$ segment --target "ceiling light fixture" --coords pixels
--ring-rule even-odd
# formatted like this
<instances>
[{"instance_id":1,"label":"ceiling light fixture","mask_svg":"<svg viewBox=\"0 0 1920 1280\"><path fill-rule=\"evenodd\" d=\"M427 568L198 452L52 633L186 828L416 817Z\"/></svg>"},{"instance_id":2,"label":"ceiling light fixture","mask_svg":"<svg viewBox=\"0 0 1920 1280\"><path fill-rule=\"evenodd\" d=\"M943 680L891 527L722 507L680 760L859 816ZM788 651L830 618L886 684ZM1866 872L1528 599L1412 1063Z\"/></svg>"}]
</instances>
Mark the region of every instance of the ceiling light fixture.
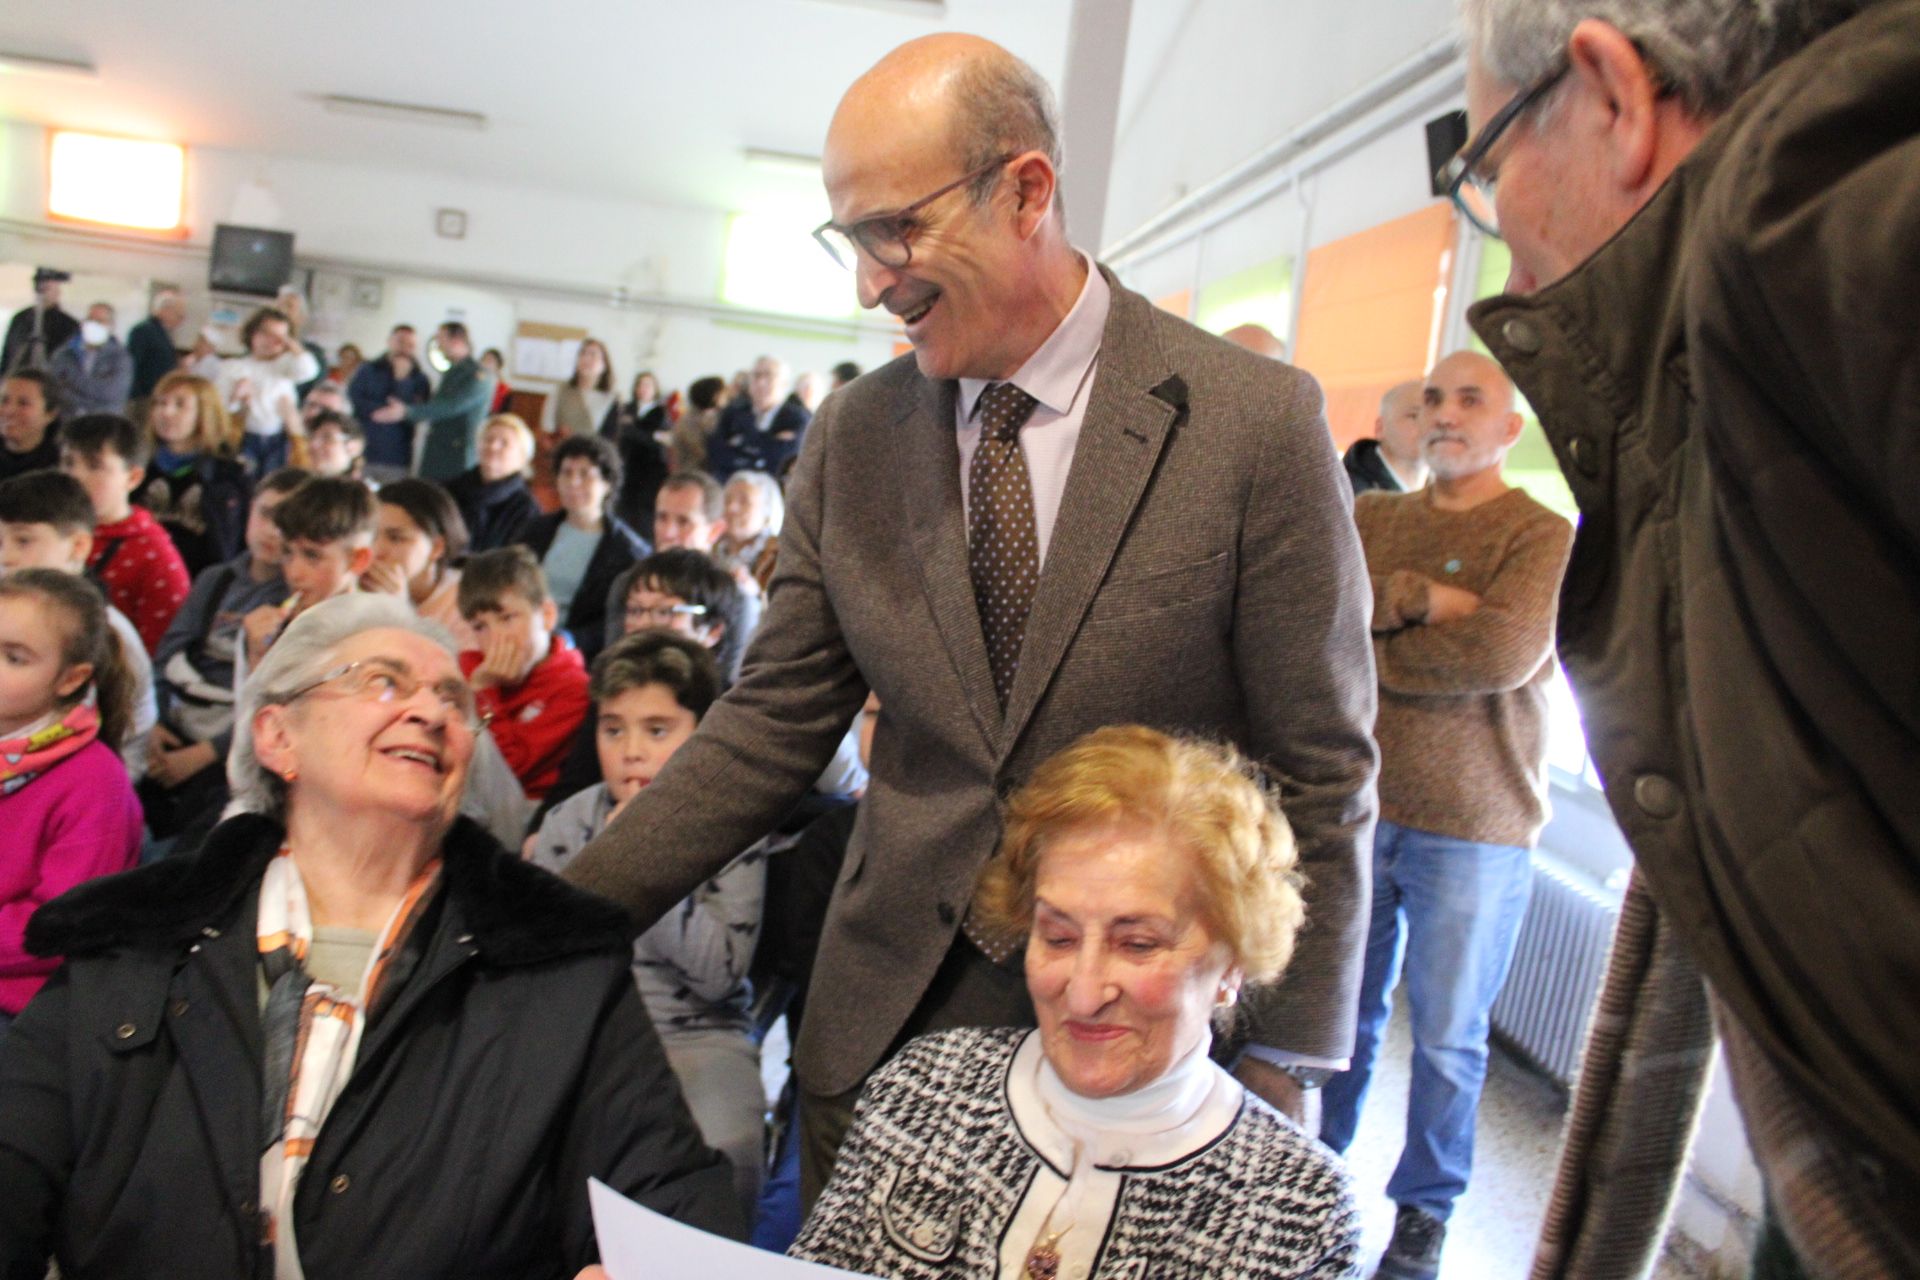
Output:
<instances>
[{"instance_id":1,"label":"ceiling light fixture","mask_svg":"<svg viewBox=\"0 0 1920 1280\"><path fill-rule=\"evenodd\" d=\"M845 7L856 7L933 20L945 20L947 16L947 0L814 0L815 3L839 5Z\"/></svg>"},{"instance_id":2,"label":"ceiling light fixture","mask_svg":"<svg viewBox=\"0 0 1920 1280\"><path fill-rule=\"evenodd\" d=\"M0 71L9 72L71 76L79 78L94 79L98 77L98 70L92 63L84 61L49 57L12 51L0 51Z\"/></svg>"},{"instance_id":3,"label":"ceiling light fixture","mask_svg":"<svg viewBox=\"0 0 1920 1280\"><path fill-rule=\"evenodd\" d=\"M393 102L347 95L330 94L322 96L320 100L325 110L335 114L360 116L379 119L483 132L488 126L488 119L483 113L430 106Z\"/></svg>"},{"instance_id":4,"label":"ceiling light fixture","mask_svg":"<svg viewBox=\"0 0 1920 1280\"><path fill-rule=\"evenodd\" d=\"M748 146L743 153L748 163L762 169L819 179L822 161L820 156L774 149Z\"/></svg>"}]
</instances>

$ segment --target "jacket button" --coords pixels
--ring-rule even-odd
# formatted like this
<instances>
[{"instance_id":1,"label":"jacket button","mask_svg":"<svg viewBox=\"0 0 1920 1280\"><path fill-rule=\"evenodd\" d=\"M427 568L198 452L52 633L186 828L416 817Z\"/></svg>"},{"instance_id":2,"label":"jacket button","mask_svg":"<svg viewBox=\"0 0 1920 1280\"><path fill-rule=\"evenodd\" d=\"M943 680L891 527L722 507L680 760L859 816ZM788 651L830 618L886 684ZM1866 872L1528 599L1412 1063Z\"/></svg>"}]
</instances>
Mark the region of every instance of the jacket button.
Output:
<instances>
[{"instance_id":1,"label":"jacket button","mask_svg":"<svg viewBox=\"0 0 1920 1280\"><path fill-rule=\"evenodd\" d=\"M330 1192L335 1195L341 1195L348 1191L351 1185L351 1180L349 1176L343 1173L332 1178L328 1184Z\"/></svg>"},{"instance_id":2,"label":"jacket button","mask_svg":"<svg viewBox=\"0 0 1920 1280\"><path fill-rule=\"evenodd\" d=\"M220 932L217 928L210 926L205 926L201 931L203 936L209 939L216 939L220 936Z\"/></svg>"},{"instance_id":3,"label":"jacket button","mask_svg":"<svg viewBox=\"0 0 1920 1280\"><path fill-rule=\"evenodd\" d=\"M1643 774L1635 780L1633 792L1636 805L1648 816L1659 819L1667 819L1678 815L1681 809L1681 795L1674 783L1659 774Z\"/></svg>"},{"instance_id":4,"label":"jacket button","mask_svg":"<svg viewBox=\"0 0 1920 1280\"><path fill-rule=\"evenodd\" d=\"M1600 470L1600 457L1597 444L1591 437L1583 434L1572 437L1568 444L1569 454L1577 470L1584 476L1590 479L1596 478Z\"/></svg>"},{"instance_id":5,"label":"jacket button","mask_svg":"<svg viewBox=\"0 0 1920 1280\"><path fill-rule=\"evenodd\" d=\"M937 910L938 918L943 925L950 926L957 922L957 909L950 903L942 901L938 905Z\"/></svg>"},{"instance_id":6,"label":"jacket button","mask_svg":"<svg viewBox=\"0 0 1920 1280\"><path fill-rule=\"evenodd\" d=\"M173 1016L177 1018L182 1016L189 1010L190 1004L186 999L180 999L173 1002L170 1007L170 1011Z\"/></svg>"},{"instance_id":7,"label":"jacket button","mask_svg":"<svg viewBox=\"0 0 1920 1280\"><path fill-rule=\"evenodd\" d=\"M133 1038L137 1033L136 1025L130 1023L123 1023L116 1028L115 1034L118 1039L125 1040Z\"/></svg>"},{"instance_id":8,"label":"jacket button","mask_svg":"<svg viewBox=\"0 0 1920 1280\"><path fill-rule=\"evenodd\" d=\"M1517 352L1524 355L1535 355L1542 349L1543 341L1538 328L1528 320L1515 318L1508 321L1502 327L1502 335L1506 342Z\"/></svg>"}]
</instances>

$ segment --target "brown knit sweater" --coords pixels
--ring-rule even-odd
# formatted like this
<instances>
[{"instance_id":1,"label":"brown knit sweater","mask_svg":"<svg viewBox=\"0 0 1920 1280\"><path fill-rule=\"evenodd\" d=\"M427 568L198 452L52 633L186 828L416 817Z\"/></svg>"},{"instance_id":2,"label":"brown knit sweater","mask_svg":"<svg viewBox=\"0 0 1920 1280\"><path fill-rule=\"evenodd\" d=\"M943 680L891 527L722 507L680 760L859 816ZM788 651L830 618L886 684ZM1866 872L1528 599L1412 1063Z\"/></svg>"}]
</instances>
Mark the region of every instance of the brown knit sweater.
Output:
<instances>
[{"instance_id":1,"label":"brown knit sweater","mask_svg":"<svg viewBox=\"0 0 1920 1280\"><path fill-rule=\"evenodd\" d=\"M1573 526L1517 488L1467 511L1435 510L1429 489L1409 494L1366 493L1356 500L1355 513L1374 587L1373 639L1381 693L1376 731L1382 761L1379 788L1381 819L1423 831L1472 841L1531 847L1545 821L1546 688L1551 676L1554 623L1559 588L1572 541ZM1482 606L1468 618L1438 625L1427 625L1429 583L1445 583L1480 595Z\"/></svg>"}]
</instances>

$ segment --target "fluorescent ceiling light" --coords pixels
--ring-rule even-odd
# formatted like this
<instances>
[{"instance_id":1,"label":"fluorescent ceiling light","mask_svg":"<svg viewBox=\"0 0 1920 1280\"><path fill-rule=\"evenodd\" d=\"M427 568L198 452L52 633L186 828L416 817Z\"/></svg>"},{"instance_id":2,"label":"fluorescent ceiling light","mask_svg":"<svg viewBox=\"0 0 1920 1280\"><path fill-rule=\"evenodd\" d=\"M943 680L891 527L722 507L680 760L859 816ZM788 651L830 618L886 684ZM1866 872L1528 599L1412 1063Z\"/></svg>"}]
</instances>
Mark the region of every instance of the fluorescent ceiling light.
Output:
<instances>
[{"instance_id":1,"label":"fluorescent ceiling light","mask_svg":"<svg viewBox=\"0 0 1920 1280\"><path fill-rule=\"evenodd\" d=\"M71 76L92 79L98 76L97 68L93 64L83 61L48 57L11 51L0 51L0 71Z\"/></svg>"},{"instance_id":2,"label":"fluorescent ceiling light","mask_svg":"<svg viewBox=\"0 0 1920 1280\"><path fill-rule=\"evenodd\" d=\"M176 144L120 138L58 130L51 140L48 209L51 216L149 231L174 231L182 224L185 158L184 149Z\"/></svg>"},{"instance_id":3,"label":"fluorescent ceiling light","mask_svg":"<svg viewBox=\"0 0 1920 1280\"><path fill-rule=\"evenodd\" d=\"M934 20L945 20L947 7L945 0L814 0L815 3L839 5L845 7L854 7Z\"/></svg>"},{"instance_id":4,"label":"fluorescent ceiling light","mask_svg":"<svg viewBox=\"0 0 1920 1280\"><path fill-rule=\"evenodd\" d=\"M822 161L820 156L751 146L744 149L744 156L749 163L759 168L791 174L796 174L817 179L820 175Z\"/></svg>"},{"instance_id":5,"label":"fluorescent ceiling light","mask_svg":"<svg viewBox=\"0 0 1920 1280\"><path fill-rule=\"evenodd\" d=\"M323 108L332 113L477 131L484 131L489 123L483 113L422 105L399 103L353 96L331 94L320 97Z\"/></svg>"}]
</instances>

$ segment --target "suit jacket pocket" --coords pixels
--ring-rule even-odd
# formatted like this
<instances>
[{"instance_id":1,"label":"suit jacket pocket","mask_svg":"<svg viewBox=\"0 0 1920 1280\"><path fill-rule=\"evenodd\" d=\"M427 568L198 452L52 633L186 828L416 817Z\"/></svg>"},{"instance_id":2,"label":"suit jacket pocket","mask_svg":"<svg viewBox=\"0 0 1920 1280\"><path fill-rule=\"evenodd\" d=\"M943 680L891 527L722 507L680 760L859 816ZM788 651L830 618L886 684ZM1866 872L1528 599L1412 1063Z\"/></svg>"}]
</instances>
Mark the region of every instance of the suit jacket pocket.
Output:
<instances>
[{"instance_id":1,"label":"suit jacket pocket","mask_svg":"<svg viewBox=\"0 0 1920 1280\"><path fill-rule=\"evenodd\" d=\"M1200 561L1139 569L1124 567L1103 583L1088 612L1089 623L1150 615L1173 609L1186 608L1216 599L1234 586L1234 556L1229 550Z\"/></svg>"}]
</instances>

